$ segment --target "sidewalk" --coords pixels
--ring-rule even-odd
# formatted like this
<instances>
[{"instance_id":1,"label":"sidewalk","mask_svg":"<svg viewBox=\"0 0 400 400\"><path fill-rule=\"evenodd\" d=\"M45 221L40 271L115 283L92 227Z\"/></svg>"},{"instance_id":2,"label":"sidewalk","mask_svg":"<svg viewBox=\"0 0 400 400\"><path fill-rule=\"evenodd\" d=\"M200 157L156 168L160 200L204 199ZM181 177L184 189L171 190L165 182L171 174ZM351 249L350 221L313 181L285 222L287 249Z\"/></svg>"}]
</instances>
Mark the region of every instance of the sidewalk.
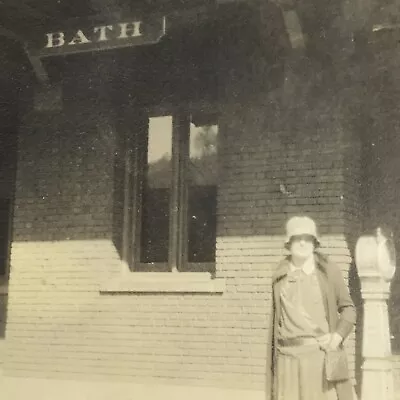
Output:
<instances>
[{"instance_id":1,"label":"sidewalk","mask_svg":"<svg viewBox=\"0 0 400 400\"><path fill-rule=\"evenodd\" d=\"M175 400L202 400L206 399L211 400L265 400L265 394L262 392L255 392L203 387L164 385L137 384L124 382L86 381L56 380L5 376L0 372L1 400L19 400L27 398L31 400L133 400L141 399L158 400L174 399Z\"/></svg>"}]
</instances>

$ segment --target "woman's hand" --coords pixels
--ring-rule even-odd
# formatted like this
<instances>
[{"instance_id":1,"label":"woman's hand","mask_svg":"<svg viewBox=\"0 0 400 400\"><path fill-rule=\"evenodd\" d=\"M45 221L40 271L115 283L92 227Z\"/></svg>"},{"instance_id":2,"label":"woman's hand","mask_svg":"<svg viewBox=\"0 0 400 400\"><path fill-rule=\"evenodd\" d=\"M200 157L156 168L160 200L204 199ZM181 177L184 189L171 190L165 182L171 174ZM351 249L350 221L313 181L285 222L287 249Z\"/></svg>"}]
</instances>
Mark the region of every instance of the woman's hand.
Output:
<instances>
[{"instance_id":1,"label":"woman's hand","mask_svg":"<svg viewBox=\"0 0 400 400\"><path fill-rule=\"evenodd\" d=\"M331 339L328 345L328 346L327 350L338 350L338 349L341 344L343 340L342 336L336 332L335 332L331 334Z\"/></svg>"},{"instance_id":2,"label":"woman's hand","mask_svg":"<svg viewBox=\"0 0 400 400\"><path fill-rule=\"evenodd\" d=\"M319 342L320 347L322 350L326 350L328 347L331 340L331 338L332 334L330 333L323 335L317 338L318 344Z\"/></svg>"},{"instance_id":3,"label":"woman's hand","mask_svg":"<svg viewBox=\"0 0 400 400\"><path fill-rule=\"evenodd\" d=\"M335 333L329 333L322 336L317 339L322 350L326 351L330 351L337 350L342 342L343 338L338 333L334 332Z\"/></svg>"}]
</instances>

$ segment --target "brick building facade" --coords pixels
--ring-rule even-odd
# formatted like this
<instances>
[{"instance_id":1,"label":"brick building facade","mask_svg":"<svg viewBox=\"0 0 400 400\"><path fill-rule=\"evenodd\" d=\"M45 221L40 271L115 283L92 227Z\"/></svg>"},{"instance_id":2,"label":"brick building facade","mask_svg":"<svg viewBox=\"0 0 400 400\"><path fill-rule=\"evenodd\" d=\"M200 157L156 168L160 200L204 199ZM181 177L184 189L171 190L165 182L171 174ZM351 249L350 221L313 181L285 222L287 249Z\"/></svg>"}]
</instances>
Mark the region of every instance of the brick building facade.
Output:
<instances>
[{"instance_id":1,"label":"brick building facade","mask_svg":"<svg viewBox=\"0 0 400 400\"><path fill-rule=\"evenodd\" d=\"M365 166L371 161L356 111L361 85L319 78L319 70L309 67L308 73L288 73L288 66L305 67L297 58L286 57L283 42L271 47L267 57L254 41L231 38L232 31L221 32L232 41L215 43L205 27L191 35L199 41L185 48L181 41L187 32L176 32L154 50L129 49L51 60L45 66L54 73L54 89L47 92L46 107L41 107L37 87L23 94L24 107L18 122L18 150L6 329L2 365L9 400L20 398L25 389L39 398L81 399L150 397L155 399L196 397L264 399L271 296L270 278L283 254L284 224L289 217L303 212L315 218L320 228L322 250L339 264L349 283L354 300L360 307L359 288L353 260L354 243L365 227L365 196L374 197L366 188ZM146 211L142 174L143 153L139 153L145 137L148 157L151 119L168 116L173 120L171 134L172 154L166 175L182 189L167 188L175 204L155 222L143 219ZM218 126L212 168L200 164L216 180L181 186L178 182L188 182L192 130L196 126ZM186 240L193 226L192 216L215 228L215 244L208 243L211 258L198 259L195 253L204 250L194 233L193 246ZM215 210L190 203L190 187L216 187ZM359 325L347 344L354 378L360 378L359 342L362 337ZM143 234L155 244L151 252L160 254L158 260L147 260ZM157 54L170 55L167 65L155 66ZM169 246L157 241L157 235L167 235ZM144 231L143 221L155 225L154 231ZM156 224L164 218L170 230ZM213 233L205 228L204 241ZM212 202L212 191L203 197ZM248 51L252 59L243 62ZM230 51L221 51L228 42ZM161 182L155 189L166 189Z\"/></svg>"}]
</instances>

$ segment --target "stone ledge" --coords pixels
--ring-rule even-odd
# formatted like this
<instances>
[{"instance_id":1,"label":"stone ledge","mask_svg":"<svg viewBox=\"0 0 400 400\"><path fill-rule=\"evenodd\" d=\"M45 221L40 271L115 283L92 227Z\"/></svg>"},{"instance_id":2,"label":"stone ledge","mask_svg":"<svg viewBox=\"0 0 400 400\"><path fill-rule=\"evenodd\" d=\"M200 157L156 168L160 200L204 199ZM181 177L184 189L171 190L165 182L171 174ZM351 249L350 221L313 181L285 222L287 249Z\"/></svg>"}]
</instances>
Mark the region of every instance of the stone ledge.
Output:
<instances>
[{"instance_id":1,"label":"stone ledge","mask_svg":"<svg viewBox=\"0 0 400 400\"><path fill-rule=\"evenodd\" d=\"M183 272L179 273L165 272L132 272L128 273L123 273L101 284L100 293L223 293L225 290L225 280L220 278L213 278L209 273L199 272Z\"/></svg>"},{"instance_id":2,"label":"stone ledge","mask_svg":"<svg viewBox=\"0 0 400 400\"><path fill-rule=\"evenodd\" d=\"M205 386L184 384L179 385L174 381L141 379L142 383L136 383L132 377L129 381L111 377L104 377L91 380L86 376L73 379L64 376L61 371L58 378L54 377L46 379L33 377L24 371L19 371L15 376L9 376L8 370L3 373L0 368L0 385L2 392L1 398L5 400L19 400L23 399L38 400L110 400L127 400L140 399L163 400L167 399L182 400L202 400L207 399L230 400L265 400L265 394L263 390L230 389L222 387Z\"/></svg>"}]
</instances>

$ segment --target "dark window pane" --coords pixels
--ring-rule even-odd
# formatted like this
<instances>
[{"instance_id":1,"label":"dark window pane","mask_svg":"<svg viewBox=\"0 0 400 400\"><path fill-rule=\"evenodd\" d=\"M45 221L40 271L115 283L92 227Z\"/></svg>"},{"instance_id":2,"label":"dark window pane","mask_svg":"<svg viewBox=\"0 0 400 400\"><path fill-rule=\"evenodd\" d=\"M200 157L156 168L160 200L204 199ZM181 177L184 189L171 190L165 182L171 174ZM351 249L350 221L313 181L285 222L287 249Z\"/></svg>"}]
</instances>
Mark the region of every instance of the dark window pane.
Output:
<instances>
[{"instance_id":1,"label":"dark window pane","mask_svg":"<svg viewBox=\"0 0 400 400\"><path fill-rule=\"evenodd\" d=\"M149 127L147 153L147 165L145 166L143 188L141 244L141 262L147 263L158 262L168 262L169 228L169 210L172 176L171 162L172 148L172 117L156 117L149 120Z\"/></svg>"},{"instance_id":2,"label":"dark window pane","mask_svg":"<svg viewBox=\"0 0 400 400\"><path fill-rule=\"evenodd\" d=\"M217 153L217 140L218 130L217 125L197 127L191 124L190 133L190 150L188 180L188 259L189 262L215 262L216 235L217 180L218 176Z\"/></svg>"},{"instance_id":3,"label":"dark window pane","mask_svg":"<svg viewBox=\"0 0 400 400\"><path fill-rule=\"evenodd\" d=\"M191 186L189 189L188 225L188 262L215 262L216 230L216 186Z\"/></svg>"}]
</instances>

